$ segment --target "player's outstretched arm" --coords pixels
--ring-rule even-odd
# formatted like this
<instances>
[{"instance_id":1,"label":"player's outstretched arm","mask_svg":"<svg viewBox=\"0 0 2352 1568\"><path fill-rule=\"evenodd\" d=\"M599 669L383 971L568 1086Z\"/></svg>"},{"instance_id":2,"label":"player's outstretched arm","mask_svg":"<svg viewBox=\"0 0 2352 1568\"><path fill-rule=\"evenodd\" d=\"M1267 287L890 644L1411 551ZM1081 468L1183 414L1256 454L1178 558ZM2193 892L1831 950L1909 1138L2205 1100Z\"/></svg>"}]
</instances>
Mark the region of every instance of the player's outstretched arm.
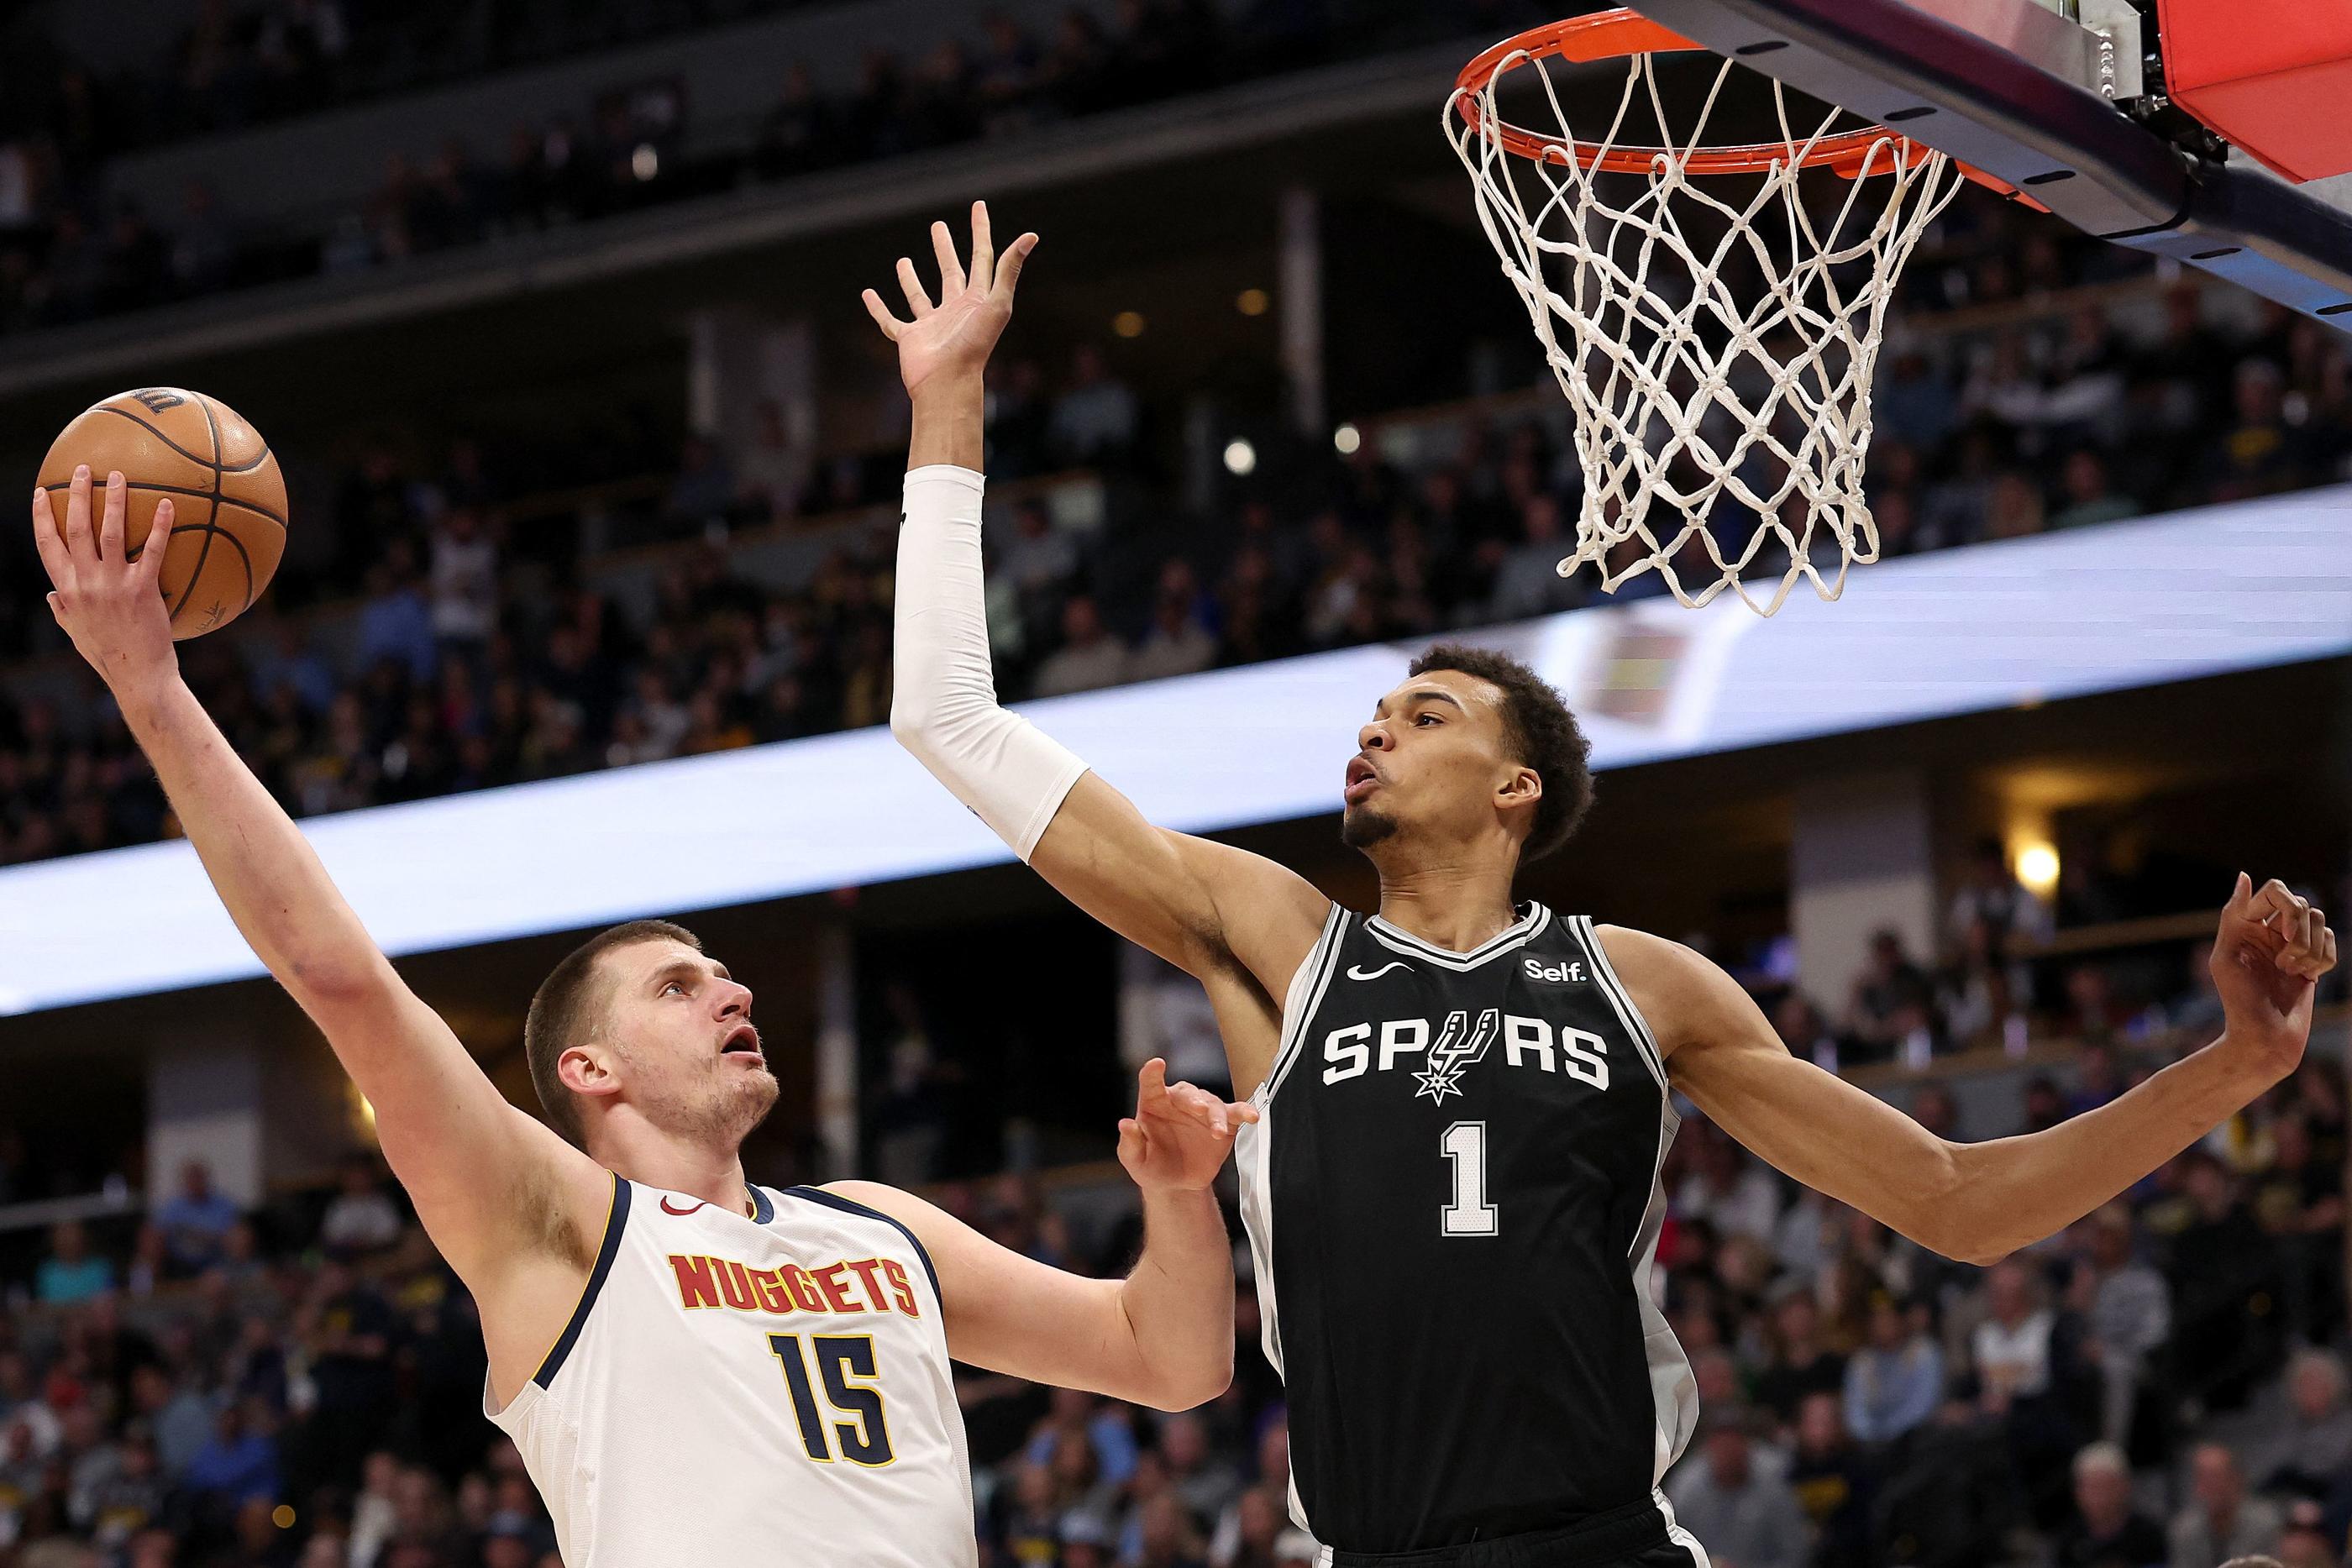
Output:
<instances>
[{"instance_id":1,"label":"player's outstretched arm","mask_svg":"<svg viewBox=\"0 0 2352 1568\"><path fill-rule=\"evenodd\" d=\"M871 288L863 297L868 311L896 344L914 416L896 591L896 674L891 727L902 744L1041 874L1098 920L1206 981L1228 1020L1236 1007L1278 1017L1278 999L1316 938L1329 904L1306 880L1265 859L1156 827L1075 756L997 703L987 638L980 536L985 361L1011 316L1014 285L1036 236L1025 234L995 256L984 204L975 204L969 272L943 223L931 229L940 276L940 301L932 302L909 258L897 268L911 319L898 319ZM1258 1075L1236 1061L1237 1082Z\"/></svg>"},{"instance_id":2,"label":"player's outstretched arm","mask_svg":"<svg viewBox=\"0 0 2352 1568\"><path fill-rule=\"evenodd\" d=\"M2321 912L2273 880L2259 889L2242 875L2221 918L2210 965L2226 1010L2222 1036L2105 1106L2039 1133L1963 1145L1942 1140L1879 1099L1789 1053L1751 998L1717 967L1675 943L1612 927L1604 934L1612 961L1639 997L1654 997L1673 1082L1745 1145L1779 1169L1948 1256L1982 1264L2045 1238L2105 1203L2189 1146L2295 1069L2308 1039L2315 982L2335 966L2336 940Z\"/></svg>"},{"instance_id":3,"label":"player's outstretched arm","mask_svg":"<svg viewBox=\"0 0 2352 1568\"><path fill-rule=\"evenodd\" d=\"M1041 1383L1083 1389L1165 1410L1191 1409L1221 1395L1231 1381L1234 1345L1233 1257L1223 1220L1210 1187L1226 1157L1237 1125L1258 1119L1253 1106L1226 1103L1193 1085L1167 1083L1164 1061L1155 1058L1140 1071L1137 1113L1120 1124L1119 1160L1141 1189L1146 1238L1140 1259L1124 1281L1093 1280L1068 1273L1005 1249L939 1208L900 1190L861 1181L833 1184L832 1190L898 1218L920 1239L939 1270L950 1352L959 1361Z\"/></svg>"},{"instance_id":4,"label":"player's outstretched arm","mask_svg":"<svg viewBox=\"0 0 2352 1568\"><path fill-rule=\"evenodd\" d=\"M182 679L158 578L172 514L166 498L138 561L126 559L122 476L109 476L94 526L90 475L79 469L60 519L45 492L32 501L37 544L54 588L47 600L57 621L109 686L228 912L257 955L318 1025L373 1109L383 1150L437 1246L478 1291L506 1260L564 1250L591 1253L602 1221L608 1181L585 1157L502 1098L439 1017L406 988L339 894L300 831L241 760Z\"/></svg>"}]
</instances>

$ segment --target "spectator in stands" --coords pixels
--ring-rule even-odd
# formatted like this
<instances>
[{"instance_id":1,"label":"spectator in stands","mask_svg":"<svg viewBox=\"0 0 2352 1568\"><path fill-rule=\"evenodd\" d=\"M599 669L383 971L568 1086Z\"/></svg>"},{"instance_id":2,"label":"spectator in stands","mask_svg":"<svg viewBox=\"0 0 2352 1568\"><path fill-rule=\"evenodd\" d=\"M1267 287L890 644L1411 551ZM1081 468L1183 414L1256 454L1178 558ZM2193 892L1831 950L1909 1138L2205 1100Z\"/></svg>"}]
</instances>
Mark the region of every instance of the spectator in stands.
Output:
<instances>
[{"instance_id":1,"label":"spectator in stands","mask_svg":"<svg viewBox=\"0 0 2352 1568\"><path fill-rule=\"evenodd\" d=\"M86 1231L79 1221L66 1219L52 1228L49 1256L43 1260L36 1274L35 1297L47 1305L72 1305L110 1290L114 1282L110 1261L89 1251Z\"/></svg>"},{"instance_id":2,"label":"spectator in stands","mask_svg":"<svg viewBox=\"0 0 2352 1568\"><path fill-rule=\"evenodd\" d=\"M478 680L490 635L496 630L499 591L499 550L480 515L470 503L449 507L432 533L430 560L430 622L438 651L444 658L454 658L472 667Z\"/></svg>"},{"instance_id":3,"label":"spectator in stands","mask_svg":"<svg viewBox=\"0 0 2352 1568\"><path fill-rule=\"evenodd\" d=\"M2278 366L2266 360L2251 359L2239 363L2231 378L2235 419L2218 441L2204 444L2205 457L2199 476L2203 498L2220 502L2285 491L2308 483L2308 461L2301 434L2285 422L2283 412L2284 377Z\"/></svg>"},{"instance_id":4,"label":"spectator in stands","mask_svg":"<svg viewBox=\"0 0 2352 1568\"><path fill-rule=\"evenodd\" d=\"M2170 1550L2163 1529L2134 1508L2130 1469L2124 1451L2113 1442L2101 1441L2083 1448L2072 1460L2074 1512L2057 1535L2054 1554L2055 1568L2150 1568L2168 1560Z\"/></svg>"},{"instance_id":5,"label":"spectator in stands","mask_svg":"<svg viewBox=\"0 0 2352 1568\"><path fill-rule=\"evenodd\" d=\"M2323 1501L2352 1475L2352 1403L2347 1402L2347 1376L2342 1357L2330 1350L2304 1349L2291 1360L2285 1382L2285 1411L2277 1425L2247 1446L2245 1471L2260 1478L2260 1489L2266 1493L2294 1493Z\"/></svg>"},{"instance_id":6,"label":"spectator in stands","mask_svg":"<svg viewBox=\"0 0 2352 1568\"><path fill-rule=\"evenodd\" d=\"M352 1259L386 1250L401 1238L403 1223L398 1210L385 1192L372 1158L356 1155L344 1163L339 1194L328 1207L320 1223L319 1245L331 1257Z\"/></svg>"},{"instance_id":7,"label":"spectator in stands","mask_svg":"<svg viewBox=\"0 0 2352 1568\"><path fill-rule=\"evenodd\" d=\"M266 1412L256 1401L234 1401L224 1405L215 1416L212 1437L192 1458L181 1479L203 1517L223 1522L248 1500L274 1500L278 1486L278 1456Z\"/></svg>"},{"instance_id":8,"label":"spectator in stands","mask_svg":"<svg viewBox=\"0 0 2352 1568\"><path fill-rule=\"evenodd\" d=\"M1666 1490L1680 1522L1707 1545L1708 1552L1741 1568L1801 1568L1810 1554L1806 1518L1789 1482L1757 1467L1751 1446L1756 1418L1747 1411L1735 1408L1703 1414L1697 1464L1679 1465L1667 1478Z\"/></svg>"},{"instance_id":9,"label":"spectator in stands","mask_svg":"<svg viewBox=\"0 0 2352 1568\"><path fill-rule=\"evenodd\" d=\"M191 1159L182 1166L180 1191L159 1208L154 1217L165 1238L173 1268L187 1275L198 1272L220 1260L226 1233L241 1219L240 1208L233 1200L215 1190L209 1167L203 1160Z\"/></svg>"},{"instance_id":10,"label":"spectator in stands","mask_svg":"<svg viewBox=\"0 0 2352 1568\"><path fill-rule=\"evenodd\" d=\"M1930 1037L1933 1019L1931 989L1923 970L1906 955L1901 936L1892 928L1882 928L1872 936L1867 963L1855 980L1847 1015L1846 1031L1864 1054L1863 1059L1885 1059L1900 1047L1922 1046Z\"/></svg>"},{"instance_id":11,"label":"spectator in stands","mask_svg":"<svg viewBox=\"0 0 2352 1568\"><path fill-rule=\"evenodd\" d=\"M358 653L362 668L371 670L387 661L417 685L431 681L436 665L436 653L432 608L417 586L414 549L405 538L395 538L386 546L383 559L369 573L368 592L360 612Z\"/></svg>"},{"instance_id":12,"label":"spectator in stands","mask_svg":"<svg viewBox=\"0 0 2352 1568\"><path fill-rule=\"evenodd\" d=\"M1062 462L1075 467L1122 458L1133 446L1138 432L1139 406L1135 392L1109 372L1098 347L1083 343L1074 351L1069 383L1054 403L1046 429L1054 452Z\"/></svg>"},{"instance_id":13,"label":"spectator in stands","mask_svg":"<svg viewBox=\"0 0 2352 1568\"><path fill-rule=\"evenodd\" d=\"M2105 456L2095 447L2081 446L2068 454L2062 471L2061 488L2064 505L2048 519L2051 529L2063 530L2113 521L2137 515L2141 509L2137 500L2114 489Z\"/></svg>"},{"instance_id":14,"label":"spectator in stands","mask_svg":"<svg viewBox=\"0 0 2352 1568\"><path fill-rule=\"evenodd\" d=\"M1040 664L1033 685L1038 695L1051 696L1115 685L1126 678L1129 656L1126 646L1105 628L1093 599L1083 594L1072 597L1062 609L1062 646Z\"/></svg>"},{"instance_id":15,"label":"spectator in stands","mask_svg":"<svg viewBox=\"0 0 2352 1568\"><path fill-rule=\"evenodd\" d=\"M214 1435L214 1404L195 1388L177 1382L173 1374L159 1364L149 1363L136 1367L131 1374L131 1407L138 1420L153 1435L161 1471L167 1482L177 1482Z\"/></svg>"},{"instance_id":16,"label":"spectator in stands","mask_svg":"<svg viewBox=\"0 0 2352 1568\"><path fill-rule=\"evenodd\" d=\"M1891 1443L1927 1420L1942 1402L1944 1379L1942 1351L1924 1327L1924 1312L1916 1312L1883 1291L1873 1299L1869 1311L1867 1343L1848 1361L1843 1380L1844 1424L1860 1443L1874 1446Z\"/></svg>"},{"instance_id":17,"label":"spectator in stands","mask_svg":"<svg viewBox=\"0 0 2352 1568\"><path fill-rule=\"evenodd\" d=\"M1810 1281L1792 1277L1785 1281L1770 1310L1770 1351L1769 1359L1750 1380L1756 1404L1783 1426L1795 1424L1801 1403L1815 1394L1836 1395L1844 1385L1845 1360L1820 1342L1820 1311Z\"/></svg>"},{"instance_id":18,"label":"spectator in stands","mask_svg":"<svg viewBox=\"0 0 2352 1568\"><path fill-rule=\"evenodd\" d=\"M1503 556L1496 569L1488 614L1497 622L1521 619L1574 608L1586 598L1585 575L1564 579L1558 570L1559 562L1570 549L1563 536L1558 499L1547 493L1528 497L1520 512L1522 540Z\"/></svg>"},{"instance_id":19,"label":"spectator in stands","mask_svg":"<svg viewBox=\"0 0 2352 1568\"><path fill-rule=\"evenodd\" d=\"M1690 1130L1695 1136L1688 1174L1674 1195L1674 1212L1680 1220L1704 1219L1722 1237L1744 1236L1763 1244L1771 1241L1780 1218L1780 1201L1778 1185L1759 1164L1747 1159L1743 1151L1713 1124L1702 1123Z\"/></svg>"},{"instance_id":20,"label":"spectator in stands","mask_svg":"<svg viewBox=\"0 0 2352 1568\"><path fill-rule=\"evenodd\" d=\"M2191 1501L2175 1515L2168 1531L2168 1568L2217 1568L2231 1557L2273 1552L2278 1546L2284 1518L2278 1507L2266 1500L2247 1496L2242 1476L2230 1449L2218 1443L2200 1443L2191 1454Z\"/></svg>"},{"instance_id":21,"label":"spectator in stands","mask_svg":"<svg viewBox=\"0 0 2352 1568\"><path fill-rule=\"evenodd\" d=\"M2272 1126L2273 1155L2256 1190L2256 1218L2273 1237L2283 1279L2288 1330L2306 1343L2326 1343L2341 1323L2345 1281L2345 1160L2320 1154L2311 1130L2300 1115L2289 1113L2277 1118Z\"/></svg>"},{"instance_id":22,"label":"spectator in stands","mask_svg":"<svg viewBox=\"0 0 2352 1568\"><path fill-rule=\"evenodd\" d=\"M1150 628L1127 664L1126 679L1139 681L1191 674L1208 668L1215 661L1217 643L1197 615L1199 594L1191 566L1180 559L1164 563L1154 603Z\"/></svg>"},{"instance_id":23,"label":"spectator in stands","mask_svg":"<svg viewBox=\"0 0 2352 1568\"><path fill-rule=\"evenodd\" d=\"M2129 1444L2133 1414L2143 1391L2154 1386L2152 1356L2166 1342L2172 1330L2169 1291L2160 1272L2135 1255L2133 1218L2127 1207L2116 1202L2100 1208L2083 1223L2089 1232L2087 1260L2077 1265L2077 1280L2091 1340L2085 1351L2095 1362L2101 1385L2100 1433L2109 1444Z\"/></svg>"},{"instance_id":24,"label":"spectator in stands","mask_svg":"<svg viewBox=\"0 0 2352 1568\"><path fill-rule=\"evenodd\" d=\"M718 444L707 436L696 434L686 437L677 472L669 487L663 509L673 530L686 533L726 518L735 502L738 486L730 466Z\"/></svg>"}]
</instances>

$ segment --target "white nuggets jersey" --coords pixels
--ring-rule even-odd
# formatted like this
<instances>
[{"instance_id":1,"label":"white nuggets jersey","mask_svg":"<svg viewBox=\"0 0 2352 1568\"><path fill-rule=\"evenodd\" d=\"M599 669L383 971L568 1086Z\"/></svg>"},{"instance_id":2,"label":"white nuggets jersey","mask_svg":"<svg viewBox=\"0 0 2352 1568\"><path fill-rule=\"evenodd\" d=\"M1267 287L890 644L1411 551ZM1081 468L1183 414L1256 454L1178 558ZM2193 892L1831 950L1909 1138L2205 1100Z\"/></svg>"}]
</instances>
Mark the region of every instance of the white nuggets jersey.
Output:
<instances>
[{"instance_id":1,"label":"white nuggets jersey","mask_svg":"<svg viewBox=\"0 0 2352 1568\"><path fill-rule=\"evenodd\" d=\"M938 1281L927 1253L898 1221L829 1192L751 1188L753 1217L615 1177L611 1212L591 1277L572 1319L532 1380L504 1411L484 1410L515 1441L550 1510L567 1568L681 1568L715 1563L799 1562L840 1568L953 1568L976 1564L971 1489L962 1419L951 1383Z\"/></svg>"}]
</instances>

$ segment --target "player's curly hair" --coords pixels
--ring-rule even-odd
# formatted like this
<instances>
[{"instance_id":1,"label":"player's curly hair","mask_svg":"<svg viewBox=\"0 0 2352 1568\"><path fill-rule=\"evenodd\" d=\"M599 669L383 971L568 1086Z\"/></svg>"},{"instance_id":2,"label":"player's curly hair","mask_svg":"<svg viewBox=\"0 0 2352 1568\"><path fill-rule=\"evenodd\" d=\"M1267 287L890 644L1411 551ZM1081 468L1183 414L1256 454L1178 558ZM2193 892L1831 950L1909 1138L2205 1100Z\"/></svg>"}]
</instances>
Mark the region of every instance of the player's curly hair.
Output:
<instances>
[{"instance_id":1,"label":"player's curly hair","mask_svg":"<svg viewBox=\"0 0 2352 1568\"><path fill-rule=\"evenodd\" d=\"M1517 761L1535 769L1544 787L1533 825L1522 850L1521 864L1530 863L1557 851L1570 840L1592 801L1593 783L1589 763L1590 744L1563 697L1529 667L1504 653L1447 642L1432 646L1412 662L1407 674L1414 677L1436 671L1457 671L1490 684L1502 692L1505 732Z\"/></svg>"}]
</instances>

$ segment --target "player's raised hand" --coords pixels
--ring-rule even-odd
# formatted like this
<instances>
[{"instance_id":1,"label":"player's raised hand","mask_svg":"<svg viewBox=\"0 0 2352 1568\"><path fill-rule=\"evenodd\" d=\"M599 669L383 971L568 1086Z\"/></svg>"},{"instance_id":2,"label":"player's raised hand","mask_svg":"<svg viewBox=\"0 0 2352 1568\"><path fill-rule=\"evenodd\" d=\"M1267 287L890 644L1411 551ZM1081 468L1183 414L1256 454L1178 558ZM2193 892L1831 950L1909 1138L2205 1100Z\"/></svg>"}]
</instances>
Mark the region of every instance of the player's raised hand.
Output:
<instances>
[{"instance_id":1,"label":"player's raised hand","mask_svg":"<svg viewBox=\"0 0 2352 1568\"><path fill-rule=\"evenodd\" d=\"M2274 879L2257 889L2242 873L2222 914L2209 967L2225 1010L2225 1037L2254 1051L2266 1068L2283 1076L2300 1061L2310 1029L2316 981L2333 968L2336 956L2336 939L2320 910Z\"/></svg>"},{"instance_id":2,"label":"player's raised hand","mask_svg":"<svg viewBox=\"0 0 2352 1568\"><path fill-rule=\"evenodd\" d=\"M60 521L51 495L37 487L31 505L37 548L53 585L47 603L82 655L120 695L126 684L153 678L177 668L170 619L159 581L174 512L171 499L159 501L150 534L133 559L125 544L126 486L121 472L108 475L93 526L93 476L87 465L75 469Z\"/></svg>"},{"instance_id":3,"label":"player's raised hand","mask_svg":"<svg viewBox=\"0 0 2352 1568\"><path fill-rule=\"evenodd\" d=\"M925 289L915 262L900 256L896 273L912 319L898 319L874 288L863 291L862 301L886 336L898 345L902 381L911 397L929 382L962 375L977 378L1010 318L1016 284L1025 259L1038 241L1034 233L1024 233L999 256L994 249L985 202L974 202L971 211L971 243L969 270L958 256L950 231L945 222L935 222L929 230L940 271L940 298L936 305Z\"/></svg>"},{"instance_id":4,"label":"player's raised hand","mask_svg":"<svg viewBox=\"0 0 2352 1568\"><path fill-rule=\"evenodd\" d=\"M1118 1157L1129 1175L1143 1189L1206 1189L1223 1166L1240 1124L1259 1121L1257 1109L1246 1103L1228 1103L1204 1090L1185 1083L1169 1084L1164 1059L1153 1058L1140 1069L1136 1114L1119 1123Z\"/></svg>"}]
</instances>

